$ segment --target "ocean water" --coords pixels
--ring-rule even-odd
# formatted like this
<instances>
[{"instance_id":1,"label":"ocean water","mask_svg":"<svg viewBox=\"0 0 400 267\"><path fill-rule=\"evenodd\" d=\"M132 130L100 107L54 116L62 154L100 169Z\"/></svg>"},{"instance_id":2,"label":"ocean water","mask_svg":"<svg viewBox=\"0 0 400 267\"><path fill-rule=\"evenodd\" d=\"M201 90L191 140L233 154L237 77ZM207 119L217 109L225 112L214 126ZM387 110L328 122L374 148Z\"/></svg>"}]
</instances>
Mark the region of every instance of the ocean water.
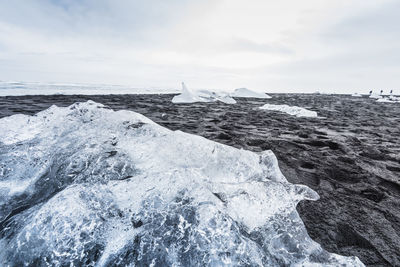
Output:
<instances>
[{"instance_id":1,"label":"ocean water","mask_svg":"<svg viewBox=\"0 0 400 267\"><path fill-rule=\"evenodd\" d=\"M140 88L127 86L117 85L94 84L50 83L29 82L7 81L0 81L0 96L42 95L50 95L54 94L73 95L75 94L86 95L120 94L148 94L171 93L177 93L178 89L168 88L156 88L158 87Z\"/></svg>"}]
</instances>

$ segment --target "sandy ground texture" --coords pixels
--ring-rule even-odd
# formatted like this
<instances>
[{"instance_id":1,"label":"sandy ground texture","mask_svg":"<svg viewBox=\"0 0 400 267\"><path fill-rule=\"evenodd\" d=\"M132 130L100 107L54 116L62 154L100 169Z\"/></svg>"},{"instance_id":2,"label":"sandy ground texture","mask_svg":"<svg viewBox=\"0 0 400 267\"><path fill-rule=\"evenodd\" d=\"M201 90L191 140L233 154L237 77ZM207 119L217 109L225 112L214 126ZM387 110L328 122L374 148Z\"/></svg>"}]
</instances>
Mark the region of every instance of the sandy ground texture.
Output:
<instances>
[{"instance_id":1,"label":"sandy ground texture","mask_svg":"<svg viewBox=\"0 0 400 267\"><path fill-rule=\"evenodd\" d=\"M53 105L66 106L79 101L92 100L107 105L115 110L126 109L138 112L168 128L196 134L221 143L254 151L270 149L277 155L282 171L290 182L305 184L318 192L321 197L319 201L302 201L297 208L311 237L329 251L344 255L356 255L368 266L400 266L400 104L379 103L367 98L353 98L349 96L327 95L307 95L281 94L273 95L273 99L237 99L238 103L234 105L219 103L171 104L172 95L119 95L97 96L66 96L60 95L46 96L0 97L0 117L21 113L26 114L34 114ZM258 110L264 103L295 105L317 111L320 118L298 118L279 112Z\"/></svg>"}]
</instances>

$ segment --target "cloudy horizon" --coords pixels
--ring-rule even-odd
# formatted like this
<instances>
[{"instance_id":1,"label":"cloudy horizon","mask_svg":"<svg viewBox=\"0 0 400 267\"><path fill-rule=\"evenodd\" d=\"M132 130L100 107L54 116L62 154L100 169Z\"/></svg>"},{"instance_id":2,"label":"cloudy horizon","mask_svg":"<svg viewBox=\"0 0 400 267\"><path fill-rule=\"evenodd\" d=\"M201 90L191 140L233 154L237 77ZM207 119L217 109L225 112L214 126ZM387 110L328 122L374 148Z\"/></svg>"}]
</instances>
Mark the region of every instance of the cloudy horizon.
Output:
<instances>
[{"instance_id":1,"label":"cloudy horizon","mask_svg":"<svg viewBox=\"0 0 400 267\"><path fill-rule=\"evenodd\" d=\"M391 0L342 0L272 1L214 0L196 1L192 0L150 1L71 0L7 1L0 0L0 80L43 82L109 84L129 85L139 87L178 87L183 80L192 88L210 88L227 90L240 87L247 87L258 91L279 92L334 92L341 93L366 92L372 89L379 89L400 91L398 74L400 70L399 34L400 22L400 2Z\"/></svg>"}]
</instances>

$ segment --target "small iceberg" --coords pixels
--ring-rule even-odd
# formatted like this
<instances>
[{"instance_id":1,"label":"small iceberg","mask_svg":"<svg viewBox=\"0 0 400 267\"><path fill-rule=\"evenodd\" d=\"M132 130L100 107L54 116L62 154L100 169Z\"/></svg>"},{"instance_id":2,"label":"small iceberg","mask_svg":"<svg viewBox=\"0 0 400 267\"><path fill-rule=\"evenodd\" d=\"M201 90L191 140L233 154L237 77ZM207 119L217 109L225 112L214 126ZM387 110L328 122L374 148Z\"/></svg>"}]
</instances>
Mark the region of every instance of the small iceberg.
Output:
<instances>
[{"instance_id":1,"label":"small iceberg","mask_svg":"<svg viewBox=\"0 0 400 267\"><path fill-rule=\"evenodd\" d=\"M225 93L221 92L214 92L206 90L193 91L188 89L184 83L182 81L182 93L178 95L173 97L172 102L175 103L185 103L206 102L213 102L220 101L224 103L231 104L235 104L236 102L232 97Z\"/></svg>"},{"instance_id":2,"label":"small iceberg","mask_svg":"<svg viewBox=\"0 0 400 267\"><path fill-rule=\"evenodd\" d=\"M374 99L380 99L383 97L380 95L376 94L372 94L368 97Z\"/></svg>"},{"instance_id":3,"label":"small iceberg","mask_svg":"<svg viewBox=\"0 0 400 267\"><path fill-rule=\"evenodd\" d=\"M382 95L380 94L375 93L371 91L369 97L370 98L374 99L378 99L382 98Z\"/></svg>"},{"instance_id":4,"label":"small iceberg","mask_svg":"<svg viewBox=\"0 0 400 267\"><path fill-rule=\"evenodd\" d=\"M286 113L293 116L300 117L318 117L317 112L308 110L297 106L291 106L284 104L285 105L265 104L264 106L260 107L260 109L267 110L278 111Z\"/></svg>"},{"instance_id":5,"label":"small iceberg","mask_svg":"<svg viewBox=\"0 0 400 267\"><path fill-rule=\"evenodd\" d=\"M400 103L400 97L393 95L393 90L391 90L389 96L388 94L384 95L382 90L379 98L377 98L377 102L384 103ZM370 98L374 98L376 97L372 97L372 90L370 93Z\"/></svg>"},{"instance_id":6,"label":"small iceberg","mask_svg":"<svg viewBox=\"0 0 400 267\"><path fill-rule=\"evenodd\" d=\"M362 95L358 93L354 93L350 96L355 97L362 97Z\"/></svg>"},{"instance_id":7,"label":"small iceberg","mask_svg":"<svg viewBox=\"0 0 400 267\"><path fill-rule=\"evenodd\" d=\"M331 95L331 93L318 91L316 91L312 94L321 95Z\"/></svg>"},{"instance_id":8,"label":"small iceberg","mask_svg":"<svg viewBox=\"0 0 400 267\"><path fill-rule=\"evenodd\" d=\"M197 91L198 95L202 101L200 102L211 102L220 101L227 104L235 104L236 102L229 94L222 92L215 92L207 90L201 90Z\"/></svg>"},{"instance_id":9,"label":"small iceberg","mask_svg":"<svg viewBox=\"0 0 400 267\"><path fill-rule=\"evenodd\" d=\"M378 98L376 102L385 103L400 103L400 99L396 98L398 99L394 98L380 98L379 100Z\"/></svg>"},{"instance_id":10,"label":"small iceberg","mask_svg":"<svg viewBox=\"0 0 400 267\"><path fill-rule=\"evenodd\" d=\"M235 90L231 95L232 97L245 98L256 98L269 99L272 97L268 95L267 94L253 91L246 88L237 88L239 89L235 89Z\"/></svg>"}]
</instances>

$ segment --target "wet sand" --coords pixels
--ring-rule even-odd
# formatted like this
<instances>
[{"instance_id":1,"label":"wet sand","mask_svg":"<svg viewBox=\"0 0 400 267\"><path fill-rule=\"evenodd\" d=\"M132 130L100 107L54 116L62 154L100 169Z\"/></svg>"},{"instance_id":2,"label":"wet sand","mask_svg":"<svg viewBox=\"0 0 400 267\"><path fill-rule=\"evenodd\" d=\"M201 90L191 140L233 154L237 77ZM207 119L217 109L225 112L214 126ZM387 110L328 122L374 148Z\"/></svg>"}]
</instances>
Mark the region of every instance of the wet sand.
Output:
<instances>
[{"instance_id":1,"label":"wet sand","mask_svg":"<svg viewBox=\"0 0 400 267\"><path fill-rule=\"evenodd\" d=\"M334 95L313 95L275 94L272 99L235 99L239 102L234 105L219 103L171 104L172 95L119 95L73 96L56 95L50 96L34 96L0 97L0 117L21 113L32 115L53 105L64 106L90 99L108 106L115 110L125 109L135 111L170 129L196 134L224 144L253 151L259 151L270 149L277 155L282 172L290 182L304 184L318 192L321 197L318 201L302 201L297 208L311 237L329 251L340 254L358 256L366 265L377 266L400 266L400 104L378 103L371 99ZM298 118L282 113L255 109L266 103L296 105L318 112L319 118Z\"/></svg>"}]
</instances>

